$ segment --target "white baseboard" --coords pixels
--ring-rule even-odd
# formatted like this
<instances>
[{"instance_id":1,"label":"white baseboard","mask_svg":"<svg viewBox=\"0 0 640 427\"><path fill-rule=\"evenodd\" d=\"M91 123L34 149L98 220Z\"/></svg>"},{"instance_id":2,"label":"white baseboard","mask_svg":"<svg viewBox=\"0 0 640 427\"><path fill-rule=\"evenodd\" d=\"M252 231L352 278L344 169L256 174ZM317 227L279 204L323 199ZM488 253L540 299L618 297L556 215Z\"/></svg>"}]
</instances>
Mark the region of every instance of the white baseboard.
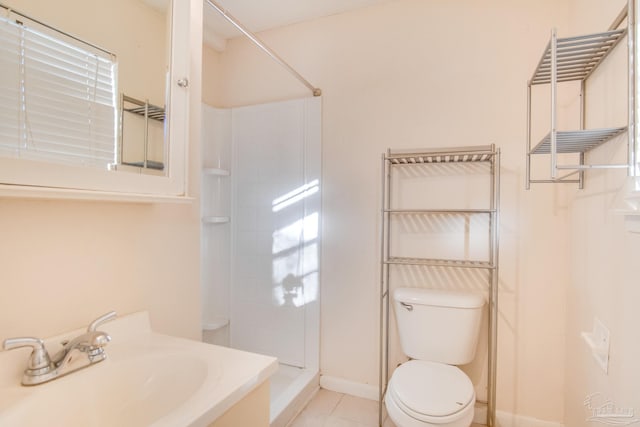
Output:
<instances>
[{"instance_id":1,"label":"white baseboard","mask_svg":"<svg viewBox=\"0 0 640 427\"><path fill-rule=\"evenodd\" d=\"M344 379L343 378L321 375L320 378L320 387L328 390L363 398L371 400L378 400L379 389L377 385L372 385L360 383Z\"/></svg>"},{"instance_id":2,"label":"white baseboard","mask_svg":"<svg viewBox=\"0 0 640 427\"><path fill-rule=\"evenodd\" d=\"M363 398L377 401L379 390L377 385L372 385L360 383L336 377L320 375L320 387L328 390ZM502 411L496 411L496 421L497 427L565 427L561 423L546 421ZM481 406L476 407L476 412L474 418L474 422L482 424L486 421L486 407Z\"/></svg>"}]
</instances>

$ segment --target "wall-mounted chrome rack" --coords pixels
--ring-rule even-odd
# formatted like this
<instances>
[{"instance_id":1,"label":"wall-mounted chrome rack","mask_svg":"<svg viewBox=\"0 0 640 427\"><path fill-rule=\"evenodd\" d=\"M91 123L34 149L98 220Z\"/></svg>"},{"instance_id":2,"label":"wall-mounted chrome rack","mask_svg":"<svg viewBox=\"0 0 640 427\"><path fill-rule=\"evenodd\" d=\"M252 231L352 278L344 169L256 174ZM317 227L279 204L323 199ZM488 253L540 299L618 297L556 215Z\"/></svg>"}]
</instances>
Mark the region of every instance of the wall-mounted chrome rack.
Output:
<instances>
[{"instance_id":1,"label":"wall-mounted chrome rack","mask_svg":"<svg viewBox=\"0 0 640 427\"><path fill-rule=\"evenodd\" d=\"M459 269L484 269L487 273L489 305L487 393L487 415L486 426L495 427L497 350L498 293L499 193L500 151L493 145L473 147L458 147L442 149L431 149L422 151L388 150L382 157L382 199L380 285L380 322L379 425L382 427L384 420L383 401L389 379L389 334L391 269L409 266L416 266L444 268ZM414 258L398 257L391 253L391 241L394 235L391 225L391 216L410 216L413 215L461 215L465 216L482 215L489 215L488 252L488 260ZM459 166L462 173L470 171L466 164L476 162L490 163L490 181L488 209L403 209L392 207L392 169L416 167L416 177L425 172L424 167L446 163L454 167Z\"/></svg>"},{"instance_id":2,"label":"wall-mounted chrome rack","mask_svg":"<svg viewBox=\"0 0 640 427\"><path fill-rule=\"evenodd\" d=\"M628 23L627 28L617 29L629 13L626 6L608 31L604 32L574 37L558 38L555 29L551 32L551 38L527 86L527 140L526 163L526 188L529 189L531 183L577 183L581 190L584 185L584 170L591 169L631 168L635 151L635 138L629 134L629 161L625 164L586 164L585 153L627 131L627 126L591 130L585 129L585 97L586 81L610 53L627 34L631 32L633 19L627 19ZM557 83L569 82L580 81L580 129L572 131L557 131ZM538 144L532 147L531 137L532 107L532 86L549 84L551 95L551 108L550 131ZM531 155L549 155L551 174L550 179L531 179ZM558 164L558 154L578 154L578 164ZM630 0L628 8L632 8L634 0ZM630 68L634 57L630 52ZM560 176L562 169L569 172ZM630 98L634 95L630 89ZM577 174L577 178L572 177Z\"/></svg>"}]
</instances>

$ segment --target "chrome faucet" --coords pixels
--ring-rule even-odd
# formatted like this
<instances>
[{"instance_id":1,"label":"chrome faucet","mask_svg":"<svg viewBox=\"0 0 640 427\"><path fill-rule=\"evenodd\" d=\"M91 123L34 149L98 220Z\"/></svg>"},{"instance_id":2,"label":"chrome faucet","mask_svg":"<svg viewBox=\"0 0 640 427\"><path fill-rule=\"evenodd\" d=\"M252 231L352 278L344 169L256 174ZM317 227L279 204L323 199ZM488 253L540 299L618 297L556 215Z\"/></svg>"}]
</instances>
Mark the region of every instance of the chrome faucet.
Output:
<instances>
[{"instance_id":1,"label":"chrome faucet","mask_svg":"<svg viewBox=\"0 0 640 427\"><path fill-rule=\"evenodd\" d=\"M105 347L111 339L109 335L97 329L99 325L116 318L116 312L112 311L94 320L88 327L86 332L71 340L62 342L63 348L50 358L42 339L30 337L6 339L3 344L4 351L27 346L34 348L32 352L22 378L22 384L26 386L35 385L50 381L75 371L99 362L106 358Z\"/></svg>"}]
</instances>

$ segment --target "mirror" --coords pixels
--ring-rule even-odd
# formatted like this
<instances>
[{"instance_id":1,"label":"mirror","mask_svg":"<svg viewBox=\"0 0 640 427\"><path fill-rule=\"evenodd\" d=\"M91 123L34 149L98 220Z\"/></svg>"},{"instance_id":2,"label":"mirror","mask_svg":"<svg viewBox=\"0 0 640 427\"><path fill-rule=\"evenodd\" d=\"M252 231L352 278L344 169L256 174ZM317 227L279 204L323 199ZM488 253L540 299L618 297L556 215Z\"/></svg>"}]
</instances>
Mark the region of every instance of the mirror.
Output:
<instances>
[{"instance_id":1,"label":"mirror","mask_svg":"<svg viewBox=\"0 0 640 427\"><path fill-rule=\"evenodd\" d=\"M26 156L7 156L0 151L0 197L29 197L134 200L160 200L183 199L186 195L187 148L189 107L190 41L201 38L201 28L190 23L196 20L201 4L196 0L181 2L182 7L174 7L172 0L115 0L104 2L93 0L63 0L56 2L45 0L0 0L2 4L80 37L92 38L91 43L118 54L118 90L112 103L111 129L118 133L115 102L123 103L122 93L139 101L149 101L149 106L165 107L166 112L164 122L147 131L134 124L135 112L125 112L125 132L140 135L148 132L159 143L147 141L147 149L138 138L139 148L129 148L127 141L123 140L124 160L129 163L145 162L140 156L143 149L148 151L147 167L118 164L115 153L110 167L87 167L88 165L50 161ZM133 12L123 12L125 7L149 10L157 15L156 30L145 28ZM8 67L0 66L0 95L13 95L1 84L6 78ZM17 102L4 109L10 116L25 116ZM6 125L0 120L0 147L5 139ZM151 161L162 163L162 167L148 167ZM147 46L150 37L155 44L153 48ZM6 10L0 7L0 15L6 15ZM132 35L127 36L129 30L138 31ZM51 50L45 50L50 56L54 55ZM65 135L62 142L70 141ZM50 111L45 105L42 111Z\"/></svg>"},{"instance_id":2,"label":"mirror","mask_svg":"<svg viewBox=\"0 0 640 427\"><path fill-rule=\"evenodd\" d=\"M114 159L108 167L113 170L165 175L167 168L167 141L166 111L171 53L171 21L170 0L115 0L107 2L78 0L62 0L55 2L39 0L3 0L4 5L46 25L41 25L16 14L7 14L10 19L22 22L37 31L44 31L52 37L102 56L114 64L116 118L114 122L117 129L111 128L111 138L116 137ZM47 25L113 54L109 55L75 39L48 29ZM27 97L29 93L29 81L25 85ZM27 75L28 80L29 68L25 66ZM27 111L31 105L25 102ZM100 80L95 86L103 84ZM36 142L38 137L31 137Z\"/></svg>"}]
</instances>

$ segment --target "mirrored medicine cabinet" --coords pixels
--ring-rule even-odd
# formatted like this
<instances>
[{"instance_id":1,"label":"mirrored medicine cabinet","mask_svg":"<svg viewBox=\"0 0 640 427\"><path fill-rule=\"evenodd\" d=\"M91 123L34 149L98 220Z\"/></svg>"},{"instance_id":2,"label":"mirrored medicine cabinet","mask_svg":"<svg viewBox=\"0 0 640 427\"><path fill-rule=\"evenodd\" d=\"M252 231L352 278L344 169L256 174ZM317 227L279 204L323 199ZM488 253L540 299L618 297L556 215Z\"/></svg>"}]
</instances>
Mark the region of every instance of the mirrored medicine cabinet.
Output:
<instances>
[{"instance_id":1,"label":"mirrored medicine cabinet","mask_svg":"<svg viewBox=\"0 0 640 427\"><path fill-rule=\"evenodd\" d=\"M115 194L179 198L186 195L185 181L188 128L189 26L191 1L171 0L115 0L108 2L92 0L0 0L0 37L6 50L15 49L18 53L1 56L0 113L4 124L0 128L0 195L59 194L89 194ZM78 97L83 98L79 106L75 103Z\"/></svg>"}]
</instances>

